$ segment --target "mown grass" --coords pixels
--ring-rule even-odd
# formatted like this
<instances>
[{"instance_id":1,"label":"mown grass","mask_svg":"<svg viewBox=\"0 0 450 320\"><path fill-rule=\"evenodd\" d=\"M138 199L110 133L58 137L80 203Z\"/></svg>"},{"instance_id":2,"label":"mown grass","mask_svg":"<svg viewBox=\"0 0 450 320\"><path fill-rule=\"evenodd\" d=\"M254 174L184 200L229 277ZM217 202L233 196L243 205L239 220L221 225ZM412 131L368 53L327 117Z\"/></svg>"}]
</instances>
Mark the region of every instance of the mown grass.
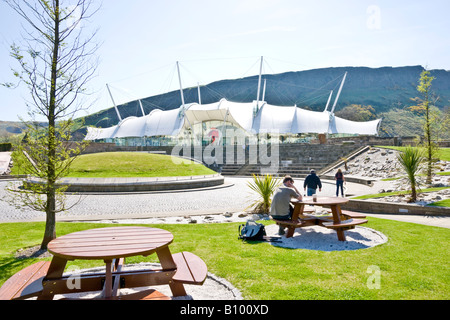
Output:
<instances>
[{"instance_id":1,"label":"mown grass","mask_svg":"<svg viewBox=\"0 0 450 320\"><path fill-rule=\"evenodd\" d=\"M198 163L191 161L183 160L166 155L145 153L129 152L107 152L101 153L82 155L75 159L70 170L69 177L84 177L95 178L118 177L154 177L204 175L214 174L215 172Z\"/></svg>"},{"instance_id":2,"label":"mown grass","mask_svg":"<svg viewBox=\"0 0 450 320\"><path fill-rule=\"evenodd\" d=\"M412 192L410 190L407 190L403 191L397 191L387 192L375 194L369 194L360 196L352 197L352 199L370 199L383 197L401 195L408 195ZM419 194L422 192L433 192L442 190L446 189L450 189L450 187L436 187L432 188L427 188L418 190Z\"/></svg>"},{"instance_id":3,"label":"mown grass","mask_svg":"<svg viewBox=\"0 0 450 320\"><path fill-rule=\"evenodd\" d=\"M171 252L190 251L201 257L206 262L209 271L228 280L241 291L245 299L270 300L289 300L293 299L330 300L346 299L353 300L448 299L450 287L449 254L449 246L450 234L448 229L374 218L369 218L369 222L366 226L384 233L389 239L387 243L371 248L349 251L340 251L328 252L299 249L289 249L272 246L268 243L246 243L237 239L238 223L208 224L168 224L151 226L166 229L174 234L174 241L170 246ZM16 272L28 265L35 263L36 259L16 259L13 254L17 249L39 244L44 230L44 223L9 223L0 225L0 284ZM57 223L57 236L85 229L111 226L104 224L76 223ZM368 272L372 266L380 267L380 289L370 289L367 284L372 274ZM83 268L103 265L102 261L80 261L69 263ZM157 261L154 255L147 258L137 257L127 259L127 263L146 261ZM266 220L264 224L272 224Z\"/></svg>"},{"instance_id":4,"label":"mown grass","mask_svg":"<svg viewBox=\"0 0 450 320\"><path fill-rule=\"evenodd\" d=\"M450 161L450 148L439 148L437 155L440 160L446 161ZM401 151L403 151L406 147L387 146L377 146L375 147L390 149Z\"/></svg>"},{"instance_id":5,"label":"mown grass","mask_svg":"<svg viewBox=\"0 0 450 320\"><path fill-rule=\"evenodd\" d=\"M450 199L446 199L444 200L438 201L431 204L429 205L433 206L446 207L450 207Z\"/></svg>"}]
</instances>

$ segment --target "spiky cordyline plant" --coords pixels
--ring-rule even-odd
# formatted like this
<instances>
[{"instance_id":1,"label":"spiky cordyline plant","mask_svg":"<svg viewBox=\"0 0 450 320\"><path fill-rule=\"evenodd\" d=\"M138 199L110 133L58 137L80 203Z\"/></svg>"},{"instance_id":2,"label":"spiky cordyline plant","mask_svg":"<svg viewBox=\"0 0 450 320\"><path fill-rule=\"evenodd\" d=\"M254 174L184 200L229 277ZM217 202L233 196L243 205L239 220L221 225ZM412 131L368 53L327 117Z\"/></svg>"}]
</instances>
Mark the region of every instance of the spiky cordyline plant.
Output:
<instances>
[{"instance_id":1,"label":"spiky cordyline plant","mask_svg":"<svg viewBox=\"0 0 450 320\"><path fill-rule=\"evenodd\" d=\"M416 178L416 175L421 168L423 163L425 159L421 150L421 149L408 146L405 150L397 155L397 159L403 168L407 176L410 183L411 189L411 197L409 202L415 202L417 199L417 192L418 182Z\"/></svg>"},{"instance_id":2,"label":"spiky cordyline plant","mask_svg":"<svg viewBox=\"0 0 450 320\"><path fill-rule=\"evenodd\" d=\"M254 212L261 213L269 213L271 204L271 198L273 194L276 189L281 183L281 181L268 174L263 176L253 174L253 181L248 182L248 186L259 195L258 199L253 202L249 207L253 207Z\"/></svg>"}]
</instances>

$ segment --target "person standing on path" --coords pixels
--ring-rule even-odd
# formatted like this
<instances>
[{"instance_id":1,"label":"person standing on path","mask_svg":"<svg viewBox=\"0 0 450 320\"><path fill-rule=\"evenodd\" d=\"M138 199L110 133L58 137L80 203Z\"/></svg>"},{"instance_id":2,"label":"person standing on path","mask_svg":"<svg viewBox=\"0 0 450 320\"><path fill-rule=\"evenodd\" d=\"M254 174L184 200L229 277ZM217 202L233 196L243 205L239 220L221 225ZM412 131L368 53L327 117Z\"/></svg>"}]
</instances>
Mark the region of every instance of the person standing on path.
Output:
<instances>
[{"instance_id":1,"label":"person standing on path","mask_svg":"<svg viewBox=\"0 0 450 320\"><path fill-rule=\"evenodd\" d=\"M339 189L341 190L341 194L343 198L344 196L343 185L345 181L344 175L343 174L341 170L342 169L338 169L337 173L335 174L336 186L336 197L340 196L339 195Z\"/></svg>"},{"instance_id":2,"label":"person standing on path","mask_svg":"<svg viewBox=\"0 0 450 320\"><path fill-rule=\"evenodd\" d=\"M315 170L312 169L309 174L306 178L304 182L304 189L307 193L307 196L311 196L315 194L318 187L320 192L322 187L322 186L320 178L317 176Z\"/></svg>"}]
</instances>

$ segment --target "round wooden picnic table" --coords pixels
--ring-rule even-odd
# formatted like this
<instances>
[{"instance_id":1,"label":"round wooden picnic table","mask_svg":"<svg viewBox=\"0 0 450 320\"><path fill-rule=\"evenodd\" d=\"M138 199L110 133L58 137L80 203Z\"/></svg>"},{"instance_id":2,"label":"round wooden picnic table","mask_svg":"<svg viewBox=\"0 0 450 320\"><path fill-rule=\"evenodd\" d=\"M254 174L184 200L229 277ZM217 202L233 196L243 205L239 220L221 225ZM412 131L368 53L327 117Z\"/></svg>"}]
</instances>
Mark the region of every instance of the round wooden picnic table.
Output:
<instances>
[{"instance_id":1,"label":"round wooden picnic table","mask_svg":"<svg viewBox=\"0 0 450 320\"><path fill-rule=\"evenodd\" d=\"M108 227L81 231L65 235L52 240L48 245L48 251L54 255L67 260L83 259L86 260L107 260L121 257L140 256L138 255L147 256L168 245L173 241L173 235L168 231L162 229L145 227Z\"/></svg>"},{"instance_id":2,"label":"round wooden picnic table","mask_svg":"<svg viewBox=\"0 0 450 320\"><path fill-rule=\"evenodd\" d=\"M147 256L154 253L158 255L162 267L175 269L176 265L173 259L168 246L173 240L173 235L168 231L162 229L146 227L107 227L76 232L59 237L51 241L48 245L48 251L54 256L45 279L56 279L61 277L64 271L67 261L80 259L83 260L103 260L106 264L105 291L105 297L110 297L112 293L112 272L116 271L118 259L134 256ZM47 296L43 294L43 298L52 298L54 293L50 292ZM116 265L112 264L113 260L116 261Z\"/></svg>"},{"instance_id":3,"label":"round wooden picnic table","mask_svg":"<svg viewBox=\"0 0 450 320\"><path fill-rule=\"evenodd\" d=\"M296 203L301 203L311 205L320 205L318 206L327 205L337 205L344 204L350 201L349 200L349 199L341 197L326 197L318 196L316 200L317 201L314 201L312 196L308 197L304 197L301 201L297 199L293 199L291 202L295 204Z\"/></svg>"},{"instance_id":4,"label":"round wooden picnic table","mask_svg":"<svg viewBox=\"0 0 450 320\"><path fill-rule=\"evenodd\" d=\"M340 206L342 204L348 203L350 199L338 197L325 197L319 196L315 199L311 196L309 197L304 197L301 201L297 199L290 200L294 205L294 212L291 220L297 221L299 217L300 219L305 218L303 214L305 205L310 205L329 206L332 212L333 219L333 223L337 225L341 224L341 216L342 212ZM339 242L340 241L345 241L345 236L344 232L342 228L336 229ZM288 231L287 237L292 237L295 230L292 226ZM308 226L309 224L305 222L304 226ZM317 219L314 222L315 225L317 223Z\"/></svg>"}]
</instances>

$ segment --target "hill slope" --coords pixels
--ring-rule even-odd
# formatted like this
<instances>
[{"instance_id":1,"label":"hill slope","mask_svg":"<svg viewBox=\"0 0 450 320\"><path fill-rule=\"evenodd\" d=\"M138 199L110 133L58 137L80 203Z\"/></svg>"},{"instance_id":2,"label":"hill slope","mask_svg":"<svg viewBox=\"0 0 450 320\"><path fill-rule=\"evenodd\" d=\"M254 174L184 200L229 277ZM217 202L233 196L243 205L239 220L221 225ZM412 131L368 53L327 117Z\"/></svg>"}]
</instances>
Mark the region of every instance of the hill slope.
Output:
<instances>
[{"instance_id":1,"label":"hill slope","mask_svg":"<svg viewBox=\"0 0 450 320\"><path fill-rule=\"evenodd\" d=\"M317 111L324 109L331 90L335 90L331 102L333 103L343 77L344 73L349 72L335 111L337 111L350 104L372 105L377 113L385 112L397 107L414 105L410 99L419 95L416 89L420 75L424 68L420 66L408 66L406 67L385 67L381 68L351 67L327 68L268 75L263 75L263 79L267 80L265 99L269 104L290 106L295 105ZM201 99L204 104L215 102L223 98L231 101L242 102L250 102L256 99L258 80L257 76L238 79L217 81L201 87ZM146 114L156 108L167 110L177 108L181 105L180 92L177 90L163 94L142 99L143 108ZM436 105L440 108L450 105L450 72L443 70L430 70L435 79L433 83L433 90L440 98ZM118 118L113 107L85 117L86 124L106 127L118 124ZM117 106L123 119L129 116L142 116L138 100ZM198 102L198 93L196 88L183 88L185 103Z\"/></svg>"}]
</instances>

